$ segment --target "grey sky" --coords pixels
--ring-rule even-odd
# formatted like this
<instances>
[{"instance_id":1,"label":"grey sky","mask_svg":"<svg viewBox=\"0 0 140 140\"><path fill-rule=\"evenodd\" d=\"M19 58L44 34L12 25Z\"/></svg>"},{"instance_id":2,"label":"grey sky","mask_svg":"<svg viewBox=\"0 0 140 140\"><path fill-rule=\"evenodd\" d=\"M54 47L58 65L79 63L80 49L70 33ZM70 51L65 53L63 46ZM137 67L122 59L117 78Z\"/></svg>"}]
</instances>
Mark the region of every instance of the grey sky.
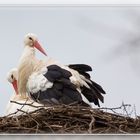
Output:
<instances>
[{"instance_id":1,"label":"grey sky","mask_svg":"<svg viewBox=\"0 0 140 140\"><path fill-rule=\"evenodd\" d=\"M135 31L138 35L139 31L135 28L134 24L137 19L133 14L137 14L140 15L140 7L0 7L0 32L1 54L0 65L1 69L0 76L0 81L1 85L0 92L0 99L1 103L0 110L0 114L3 114L7 103L10 98L14 92L12 86L7 82L6 77L7 72L13 67L17 66L18 60L22 52L23 48L23 38L25 34L31 32L37 34L39 40L42 45L46 50L49 56L56 59L65 64L74 63L83 63L91 65L93 68L93 72L91 72L92 78L93 80L102 85L102 87L106 90L107 94L105 96L105 103L100 105L102 106L113 107L120 106L122 102L131 104L136 106L137 113L140 114L140 105L139 98L140 89L139 85L140 81L140 76L139 72L140 66L139 47L136 52L132 53L127 51L127 37L130 38L135 35ZM44 60L44 56L37 51L37 57Z\"/></svg>"}]
</instances>

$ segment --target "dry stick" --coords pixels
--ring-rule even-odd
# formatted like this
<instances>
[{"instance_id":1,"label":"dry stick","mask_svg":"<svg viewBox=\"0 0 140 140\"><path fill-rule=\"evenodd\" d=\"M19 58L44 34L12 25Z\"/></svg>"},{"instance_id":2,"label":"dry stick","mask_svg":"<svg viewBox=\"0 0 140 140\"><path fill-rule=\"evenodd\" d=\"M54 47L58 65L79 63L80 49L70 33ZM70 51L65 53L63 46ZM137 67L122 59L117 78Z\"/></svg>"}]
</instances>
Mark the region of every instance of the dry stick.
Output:
<instances>
[{"instance_id":1,"label":"dry stick","mask_svg":"<svg viewBox=\"0 0 140 140\"><path fill-rule=\"evenodd\" d=\"M52 132L53 134L54 132L54 130L52 128L47 122L43 121L43 122Z\"/></svg>"},{"instance_id":2,"label":"dry stick","mask_svg":"<svg viewBox=\"0 0 140 140\"><path fill-rule=\"evenodd\" d=\"M124 102L122 102L122 106L127 115L128 118L129 116L129 114L126 108L126 104L125 106Z\"/></svg>"},{"instance_id":3,"label":"dry stick","mask_svg":"<svg viewBox=\"0 0 140 140\"><path fill-rule=\"evenodd\" d=\"M41 107L45 107L45 105L37 106L33 105L33 103L30 104L26 103L21 103L14 101L10 101L11 103L15 103L21 105L26 105L37 108Z\"/></svg>"},{"instance_id":4,"label":"dry stick","mask_svg":"<svg viewBox=\"0 0 140 140\"><path fill-rule=\"evenodd\" d=\"M66 131L67 131L71 129L76 128L77 130L77 126L75 124L74 126L70 126L64 129Z\"/></svg>"},{"instance_id":5,"label":"dry stick","mask_svg":"<svg viewBox=\"0 0 140 140\"><path fill-rule=\"evenodd\" d=\"M91 117L91 123L90 121L88 132L91 133L92 133L92 129L95 123L95 119L92 115Z\"/></svg>"},{"instance_id":6,"label":"dry stick","mask_svg":"<svg viewBox=\"0 0 140 140\"><path fill-rule=\"evenodd\" d=\"M118 107L110 108L105 107L99 108L94 108L97 109L101 110L99 109L103 110L101 109L108 111L106 110L110 110L114 113L120 115L124 115L119 113L118 113L115 111L113 110L122 109L123 106L123 110L125 107L125 113L126 111L128 118L129 116L129 115L126 109L127 105L128 106L130 107L131 105L130 104L126 104L122 103L122 105Z\"/></svg>"},{"instance_id":7,"label":"dry stick","mask_svg":"<svg viewBox=\"0 0 140 140\"><path fill-rule=\"evenodd\" d=\"M95 122L106 125L115 129L118 130L118 127L114 126L114 125L109 123L109 122L97 121Z\"/></svg>"},{"instance_id":8,"label":"dry stick","mask_svg":"<svg viewBox=\"0 0 140 140\"><path fill-rule=\"evenodd\" d=\"M36 133L38 131L39 125L39 124L29 113L19 109L18 110L28 115L32 120L36 122L37 126Z\"/></svg>"},{"instance_id":9,"label":"dry stick","mask_svg":"<svg viewBox=\"0 0 140 140\"><path fill-rule=\"evenodd\" d=\"M33 105L34 102L30 103L31 104L27 103L26 102L29 100L27 99L25 103L24 103L20 103L16 101L12 101L12 100L9 102L14 103L21 105L26 105L31 106L36 108L41 107L49 107L47 105L43 105L37 106ZM61 104L61 106L68 107L72 107L74 106L70 106L74 104L67 105L63 104ZM59 105L52 105L57 107Z\"/></svg>"},{"instance_id":10,"label":"dry stick","mask_svg":"<svg viewBox=\"0 0 140 140\"><path fill-rule=\"evenodd\" d=\"M20 111L19 110L21 111L22 109L22 113L23 112L22 108L26 105L37 108L40 108L38 109L37 109L34 111L29 112L28 114L31 114L43 109L45 107L47 107L47 106L44 105L38 106L33 105L34 102L33 102L30 104L25 103L29 100L25 100L27 101L24 103L20 103L15 101L10 101L11 103L15 103L23 106L19 109L18 108L17 111L8 115L9 116L16 114L18 114L16 113ZM49 108L47 109L51 108L53 107L48 107ZM26 113L27 113L27 112L26 111Z\"/></svg>"},{"instance_id":11,"label":"dry stick","mask_svg":"<svg viewBox=\"0 0 140 140\"><path fill-rule=\"evenodd\" d=\"M38 126L39 124L28 112L18 109L17 110L22 112L26 114L28 115L26 116L28 116L32 119L37 123Z\"/></svg>"},{"instance_id":12,"label":"dry stick","mask_svg":"<svg viewBox=\"0 0 140 140\"><path fill-rule=\"evenodd\" d=\"M128 132L124 131L120 129L119 128L119 132L126 134L128 134Z\"/></svg>"},{"instance_id":13,"label":"dry stick","mask_svg":"<svg viewBox=\"0 0 140 140\"><path fill-rule=\"evenodd\" d=\"M8 117L12 115L14 115L18 113L19 112L17 108L17 111L6 116ZM22 105L20 109L21 110L24 106L24 104L19 104ZM15 102L16 104L16 101L9 101L12 103L13 102L14 103ZM25 105L27 101L26 99L25 103Z\"/></svg>"},{"instance_id":14,"label":"dry stick","mask_svg":"<svg viewBox=\"0 0 140 140\"><path fill-rule=\"evenodd\" d=\"M121 106L112 108L103 107L99 108L93 108L96 109L102 109L113 110L122 109L122 107L126 106L124 107L128 106L132 106L129 104L122 104Z\"/></svg>"},{"instance_id":15,"label":"dry stick","mask_svg":"<svg viewBox=\"0 0 140 140\"><path fill-rule=\"evenodd\" d=\"M136 108L135 104L134 107L135 119L137 117Z\"/></svg>"}]
</instances>

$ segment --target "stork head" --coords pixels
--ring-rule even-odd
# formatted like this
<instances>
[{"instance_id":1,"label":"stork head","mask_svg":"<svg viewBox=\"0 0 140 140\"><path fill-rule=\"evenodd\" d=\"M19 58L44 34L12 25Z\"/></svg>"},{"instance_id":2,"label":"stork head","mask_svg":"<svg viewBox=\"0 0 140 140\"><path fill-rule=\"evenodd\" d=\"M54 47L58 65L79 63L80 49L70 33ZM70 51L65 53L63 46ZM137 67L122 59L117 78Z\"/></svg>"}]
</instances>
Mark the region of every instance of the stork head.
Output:
<instances>
[{"instance_id":1,"label":"stork head","mask_svg":"<svg viewBox=\"0 0 140 140\"><path fill-rule=\"evenodd\" d=\"M25 46L34 47L40 51L42 53L47 56L47 55L44 49L42 48L37 39L37 36L35 34L29 33L25 36L24 41Z\"/></svg>"},{"instance_id":2,"label":"stork head","mask_svg":"<svg viewBox=\"0 0 140 140\"><path fill-rule=\"evenodd\" d=\"M12 84L14 89L16 93L17 94L18 94L17 81L18 76L18 72L16 68L14 68L10 70L7 75L7 80Z\"/></svg>"}]
</instances>

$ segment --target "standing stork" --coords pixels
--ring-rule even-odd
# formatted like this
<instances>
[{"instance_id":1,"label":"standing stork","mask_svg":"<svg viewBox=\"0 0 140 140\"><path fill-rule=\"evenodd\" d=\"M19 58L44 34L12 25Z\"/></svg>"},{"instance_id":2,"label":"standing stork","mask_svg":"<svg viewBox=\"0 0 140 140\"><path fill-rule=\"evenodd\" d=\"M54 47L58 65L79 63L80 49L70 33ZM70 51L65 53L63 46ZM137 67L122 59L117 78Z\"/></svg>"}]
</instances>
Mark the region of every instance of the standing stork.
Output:
<instances>
[{"instance_id":1,"label":"standing stork","mask_svg":"<svg viewBox=\"0 0 140 140\"><path fill-rule=\"evenodd\" d=\"M39 60L35 57L35 48L36 48L41 51L45 56L47 54L46 53L37 40L36 36L32 34L27 34L24 41L24 46L25 44L24 50L21 57L19 61L18 70L18 91L23 97L28 96L26 93L28 93L31 98L37 102L39 103L46 104L68 104L66 105L73 104L80 104L85 106L91 106L91 103L95 103L93 104L100 106L99 101L104 102L104 99L102 94L105 94L105 92L100 85L91 80L90 76L87 72L92 70L90 66L82 64L68 65L69 66L63 65L55 61L50 61L52 62L46 61L45 63Z\"/></svg>"}]
</instances>

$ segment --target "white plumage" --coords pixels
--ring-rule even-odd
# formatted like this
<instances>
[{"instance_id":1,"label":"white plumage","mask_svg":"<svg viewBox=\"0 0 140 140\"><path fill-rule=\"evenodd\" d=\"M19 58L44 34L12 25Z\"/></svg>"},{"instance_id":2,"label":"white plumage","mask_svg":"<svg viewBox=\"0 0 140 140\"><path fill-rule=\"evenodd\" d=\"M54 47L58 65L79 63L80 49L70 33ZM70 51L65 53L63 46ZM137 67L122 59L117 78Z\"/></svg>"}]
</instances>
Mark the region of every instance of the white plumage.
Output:
<instances>
[{"instance_id":1,"label":"white plumage","mask_svg":"<svg viewBox=\"0 0 140 140\"><path fill-rule=\"evenodd\" d=\"M34 100L32 100L28 98L23 99L20 95L16 95L14 94L10 99L10 100L7 105L6 110L4 115L8 116L6 115L12 116L27 115L25 114L36 110L40 108L39 107L42 105L38 103L33 101ZM25 104L29 104L33 105L33 106L27 105ZM15 102L11 102L11 101L15 101ZM15 103L16 101L18 103ZM34 105L36 107L33 107ZM22 113L25 112L27 113Z\"/></svg>"},{"instance_id":2,"label":"white plumage","mask_svg":"<svg viewBox=\"0 0 140 140\"><path fill-rule=\"evenodd\" d=\"M48 79L43 76L44 71L43 70L41 74L41 70L40 72L33 72L33 75L32 73L28 80L27 85L26 87L28 92L32 91L32 93L36 93L40 91L44 91L49 88L52 88L53 84L52 82L48 81Z\"/></svg>"}]
</instances>

